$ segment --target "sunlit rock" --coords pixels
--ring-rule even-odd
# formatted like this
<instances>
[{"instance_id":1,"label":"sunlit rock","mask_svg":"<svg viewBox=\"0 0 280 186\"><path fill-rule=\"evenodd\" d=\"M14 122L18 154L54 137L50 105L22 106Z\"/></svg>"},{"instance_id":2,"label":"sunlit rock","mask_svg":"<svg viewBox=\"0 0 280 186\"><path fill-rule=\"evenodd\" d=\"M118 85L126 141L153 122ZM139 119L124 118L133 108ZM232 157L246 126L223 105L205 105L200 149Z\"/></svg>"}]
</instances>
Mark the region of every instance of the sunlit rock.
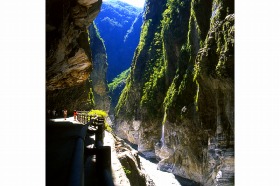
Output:
<instances>
[{"instance_id":1,"label":"sunlit rock","mask_svg":"<svg viewBox=\"0 0 280 186\"><path fill-rule=\"evenodd\" d=\"M184 0L176 1L164 1L147 0L146 8L140 41L132 62L131 72L127 79L126 85L121 95L116 109L117 133L130 133L133 129L133 120L142 120L138 132L138 150L145 153L154 153L160 161L158 167L163 170L171 172L182 177L196 181L203 185L232 185L234 181L234 43L234 0L219 1L200 1L196 0L188 1ZM121 131L124 123L132 127L126 126L126 131ZM129 141L134 141L125 135Z\"/></svg>"},{"instance_id":2,"label":"sunlit rock","mask_svg":"<svg viewBox=\"0 0 280 186\"><path fill-rule=\"evenodd\" d=\"M87 1L79 1L75 3L71 1L55 1L47 0L46 3L46 43L46 89L49 90L62 89L79 85L85 81L89 77L92 67L90 50L88 41L87 28L100 11L101 0Z\"/></svg>"}]
</instances>

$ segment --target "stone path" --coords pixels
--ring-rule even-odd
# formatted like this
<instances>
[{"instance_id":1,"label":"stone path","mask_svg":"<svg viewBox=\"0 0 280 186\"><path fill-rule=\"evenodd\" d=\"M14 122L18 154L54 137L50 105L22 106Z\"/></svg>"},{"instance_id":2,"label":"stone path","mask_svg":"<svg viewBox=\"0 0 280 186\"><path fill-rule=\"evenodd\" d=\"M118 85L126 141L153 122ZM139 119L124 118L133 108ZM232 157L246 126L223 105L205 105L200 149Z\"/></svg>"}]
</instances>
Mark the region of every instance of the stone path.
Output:
<instances>
[{"instance_id":1,"label":"stone path","mask_svg":"<svg viewBox=\"0 0 280 186\"><path fill-rule=\"evenodd\" d=\"M80 124L80 122L76 121L74 121L74 117L68 117L68 119L67 117L65 121L64 118L60 118L50 119L50 121L59 122L71 122L76 124Z\"/></svg>"}]
</instances>

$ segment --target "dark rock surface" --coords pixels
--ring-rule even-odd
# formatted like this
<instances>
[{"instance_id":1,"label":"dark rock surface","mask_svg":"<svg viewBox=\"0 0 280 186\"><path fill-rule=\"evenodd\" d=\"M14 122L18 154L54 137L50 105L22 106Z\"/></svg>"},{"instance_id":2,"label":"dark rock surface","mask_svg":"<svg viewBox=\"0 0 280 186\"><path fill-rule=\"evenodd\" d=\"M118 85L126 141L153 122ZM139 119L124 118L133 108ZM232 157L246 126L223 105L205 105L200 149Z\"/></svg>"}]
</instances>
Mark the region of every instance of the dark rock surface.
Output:
<instances>
[{"instance_id":1,"label":"dark rock surface","mask_svg":"<svg viewBox=\"0 0 280 186\"><path fill-rule=\"evenodd\" d=\"M108 112L110 107L110 100L108 94L108 87L106 79L106 75L108 66L107 60L106 49L104 43L104 42L100 37L99 33L95 25L91 24L89 28L90 46L92 54L93 69L90 75L91 85L93 88L93 92L95 104L95 108L101 110Z\"/></svg>"},{"instance_id":2,"label":"dark rock surface","mask_svg":"<svg viewBox=\"0 0 280 186\"><path fill-rule=\"evenodd\" d=\"M92 68L90 50L87 35L87 28L100 11L101 0L73 0L69 1L63 0L59 1L51 0L47 0L46 3L46 89L49 90L62 89L82 84L89 76Z\"/></svg>"},{"instance_id":3,"label":"dark rock surface","mask_svg":"<svg viewBox=\"0 0 280 186\"><path fill-rule=\"evenodd\" d=\"M101 1L94 0L90 1L50 1L47 1L47 9L46 22L47 26L46 37L46 47L47 51L46 60L46 107L51 110L55 109L59 113L66 107L70 116L74 110L89 110L95 107L106 111L109 110L110 101L107 95L108 87L105 79L106 75L107 65L106 52L102 41L95 30L91 28L92 34L92 41L91 45L94 45L93 54L89 45L88 27L100 11ZM47 29L51 26L52 29ZM58 11L56 13L54 9Z\"/></svg>"}]
</instances>

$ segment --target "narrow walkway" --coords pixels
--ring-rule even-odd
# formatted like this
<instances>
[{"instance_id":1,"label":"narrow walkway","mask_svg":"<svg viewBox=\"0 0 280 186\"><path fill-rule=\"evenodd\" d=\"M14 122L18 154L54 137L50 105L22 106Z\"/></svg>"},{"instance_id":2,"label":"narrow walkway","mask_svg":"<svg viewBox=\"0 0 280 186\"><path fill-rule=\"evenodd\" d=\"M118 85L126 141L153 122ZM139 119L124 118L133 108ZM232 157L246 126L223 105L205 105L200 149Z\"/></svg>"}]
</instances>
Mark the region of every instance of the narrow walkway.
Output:
<instances>
[{"instance_id":1,"label":"narrow walkway","mask_svg":"<svg viewBox=\"0 0 280 186\"><path fill-rule=\"evenodd\" d=\"M80 122L76 121L78 120L74 121L74 117L68 117L68 119L67 117L65 121L64 118L60 118L50 119L50 121L59 122L71 122L76 124L80 124Z\"/></svg>"}]
</instances>

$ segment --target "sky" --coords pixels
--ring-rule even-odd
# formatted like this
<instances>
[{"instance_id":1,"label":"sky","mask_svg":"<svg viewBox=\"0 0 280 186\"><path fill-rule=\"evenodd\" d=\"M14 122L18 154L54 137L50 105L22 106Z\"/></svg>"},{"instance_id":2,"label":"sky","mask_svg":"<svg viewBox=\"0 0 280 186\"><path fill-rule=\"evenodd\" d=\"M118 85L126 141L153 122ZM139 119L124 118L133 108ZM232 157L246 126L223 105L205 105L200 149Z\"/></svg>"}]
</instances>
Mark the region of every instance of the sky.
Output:
<instances>
[{"instance_id":1,"label":"sky","mask_svg":"<svg viewBox=\"0 0 280 186\"><path fill-rule=\"evenodd\" d=\"M145 0L120 0L118 1L122 1L134 6L142 8L144 7ZM103 0L103 2L108 1L113 1L111 0Z\"/></svg>"}]
</instances>

